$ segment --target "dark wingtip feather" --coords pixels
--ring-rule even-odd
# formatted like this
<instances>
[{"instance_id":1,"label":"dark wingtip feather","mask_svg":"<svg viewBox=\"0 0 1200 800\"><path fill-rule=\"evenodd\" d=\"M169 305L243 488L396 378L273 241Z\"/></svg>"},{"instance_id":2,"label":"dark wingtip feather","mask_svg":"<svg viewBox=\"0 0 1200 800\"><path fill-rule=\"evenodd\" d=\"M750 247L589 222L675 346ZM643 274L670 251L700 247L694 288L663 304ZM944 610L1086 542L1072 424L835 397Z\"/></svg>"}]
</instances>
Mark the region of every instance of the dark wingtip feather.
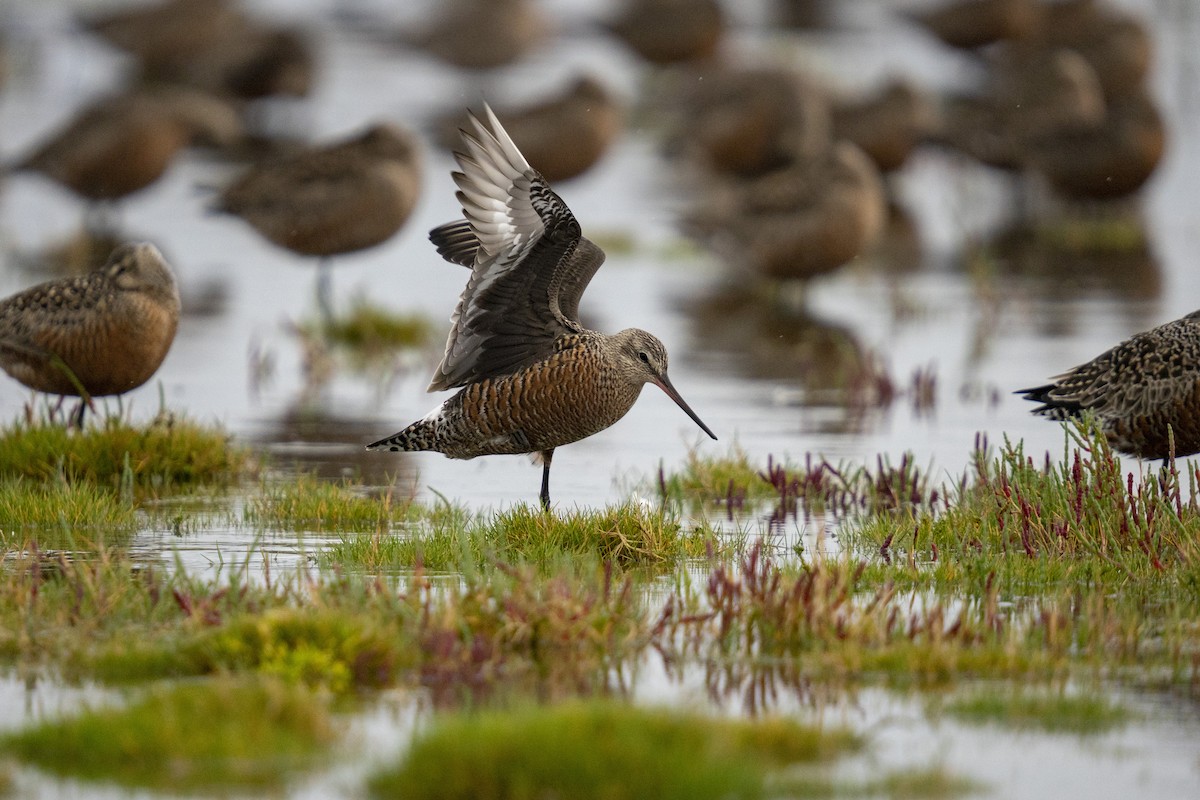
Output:
<instances>
[{"instance_id":1,"label":"dark wingtip feather","mask_svg":"<svg viewBox=\"0 0 1200 800\"><path fill-rule=\"evenodd\" d=\"M429 238L436 248L439 255L447 261L468 267L473 267L479 243L467 220L457 220L437 227L430 231Z\"/></svg>"}]
</instances>

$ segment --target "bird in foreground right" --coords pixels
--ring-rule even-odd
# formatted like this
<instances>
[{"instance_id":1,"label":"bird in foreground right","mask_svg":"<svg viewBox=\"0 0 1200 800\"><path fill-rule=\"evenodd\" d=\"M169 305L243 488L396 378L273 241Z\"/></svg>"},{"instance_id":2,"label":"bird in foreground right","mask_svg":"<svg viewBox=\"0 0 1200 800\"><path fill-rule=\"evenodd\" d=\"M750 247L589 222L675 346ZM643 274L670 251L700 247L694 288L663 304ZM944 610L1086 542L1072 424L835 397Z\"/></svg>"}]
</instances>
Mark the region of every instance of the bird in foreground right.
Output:
<instances>
[{"instance_id":1,"label":"bird in foreground right","mask_svg":"<svg viewBox=\"0 0 1200 800\"><path fill-rule=\"evenodd\" d=\"M1059 421L1092 411L1114 450L1149 460L1200 453L1200 309L1180 319L1137 334L1094 359L1058 376L1051 384L1017 391L1029 400L1042 404L1032 412Z\"/></svg>"},{"instance_id":2,"label":"bird in foreground right","mask_svg":"<svg viewBox=\"0 0 1200 800\"><path fill-rule=\"evenodd\" d=\"M647 382L659 386L709 437L717 438L684 401L668 378L666 348L656 337L640 329L627 329L611 336L583 328L578 319L579 298L604 259L603 250L583 236L575 216L519 151L490 108L485 105L486 124L471 114L472 132L462 131L465 150L454 154L462 171L453 173L465 218L435 228L429 236L445 260L470 267L471 274L453 316L444 357L434 375L429 391L461 388L426 417L366 448L399 451L436 451L458 460L493 454L539 453L543 466L540 502L549 511L549 471L555 448L590 436L614 424L629 411Z\"/></svg>"}]
</instances>

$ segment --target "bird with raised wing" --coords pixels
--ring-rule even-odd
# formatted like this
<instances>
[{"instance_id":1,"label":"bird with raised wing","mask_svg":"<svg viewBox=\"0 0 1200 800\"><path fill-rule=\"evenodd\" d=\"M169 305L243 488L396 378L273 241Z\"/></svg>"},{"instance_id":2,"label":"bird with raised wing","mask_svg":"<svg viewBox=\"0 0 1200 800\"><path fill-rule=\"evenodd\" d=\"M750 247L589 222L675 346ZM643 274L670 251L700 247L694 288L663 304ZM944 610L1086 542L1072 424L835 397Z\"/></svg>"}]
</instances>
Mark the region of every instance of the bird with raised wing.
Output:
<instances>
[{"instance_id":1,"label":"bird with raised wing","mask_svg":"<svg viewBox=\"0 0 1200 800\"><path fill-rule=\"evenodd\" d=\"M1200 453L1200 310L1181 318L1135 335L1092 360L1061 374L1051 384L1017 391L1026 399L1043 404L1032 412L1059 421L1092 411L1113 449L1149 460Z\"/></svg>"},{"instance_id":2,"label":"bird with raised wing","mask_svg":"<svg viewBox=\"0 0 1200 800\"><path fill-rule=\"evenodd\" d=\"M491 110L485 105L486 123L471 115L472 132L463 131L464 151L454 153L461 171L453 173L465 218L435 228L429 236L445 260L469 267L472 271L453 316L444 356L428 390L461 389L426 416L398 433L366 446L370 449L441 452L451 458L468 459L483 455L539 453L543 467L540 501L549 510L549 471L555 448L590 436L614 424L629 411L647 382L659 386L709 437L717 438L684 401L669 380L667 350L656 337L638 328L607 335L583 328L578 319L579 298L604 259L603 250L583 236L575 216L536 170L532 169Z\"/></svg>"}]
</instances>

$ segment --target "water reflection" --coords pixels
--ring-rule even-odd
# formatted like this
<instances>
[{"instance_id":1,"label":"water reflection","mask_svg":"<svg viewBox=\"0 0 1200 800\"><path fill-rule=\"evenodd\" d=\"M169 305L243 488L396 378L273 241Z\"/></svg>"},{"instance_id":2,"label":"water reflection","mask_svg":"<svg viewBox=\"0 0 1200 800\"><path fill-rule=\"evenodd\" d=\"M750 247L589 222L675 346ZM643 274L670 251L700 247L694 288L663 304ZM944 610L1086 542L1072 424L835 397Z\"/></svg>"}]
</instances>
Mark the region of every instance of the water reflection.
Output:
<instances>
[{"instance_id":1,"label":"water reflection","mask_svg":"<svg viewBox=\"0 0 1200 800\"><path fill-rule=\"evenodd\" d=\"M322 479L337 480L354 480L370 486L386 487L414 485L419 476L411 454L370 452L365 450L365 444L378 438L395 423L377 419L360 419L335 416L326 410L302 405L289 408L281 415L259 421L252 441L266 453L272 467L287 472L312 474Z\"/></svg>"},{"instance_id":2,"label":"water reflection","mask_svg":"<svg viewBox=\"0 0 1200 800\"><path fill-rule=\"evenodd\" d=\"M1163 286L1163 274L1144 222L1137 213L1116 213L1111 210L1105 214L1086 215L1062 213L1037 220L1014 223L997 232L987 245L996 256L996 266L1003 274L1021 278L1026 288L1046 300L1066 300L1088 294L1105 296L1124 301L1146 301L1159 299Z\"/></svg>"},{"instance_id":3,"label":"water reflection","mask_svg":"<svg viewBox=\"0 0 1200 800\"><path fill-rule=\"evenodd\" d=\"M908 395L918 410L933 402L934 377L918 371L909 387L898 386L879 355L864 346L854 329L809 311L801 298L791 296L802 288L791 284L760 284L752 287L723 284L689 302L682 309L690 320L694 346L708 358L716 357L721 369L740 376L782 384L773 393L774 403L835 412L815 414L807 423L825 433L850 433L870 430L884 410L900 397Z\"/></svg>"}]
</instances>

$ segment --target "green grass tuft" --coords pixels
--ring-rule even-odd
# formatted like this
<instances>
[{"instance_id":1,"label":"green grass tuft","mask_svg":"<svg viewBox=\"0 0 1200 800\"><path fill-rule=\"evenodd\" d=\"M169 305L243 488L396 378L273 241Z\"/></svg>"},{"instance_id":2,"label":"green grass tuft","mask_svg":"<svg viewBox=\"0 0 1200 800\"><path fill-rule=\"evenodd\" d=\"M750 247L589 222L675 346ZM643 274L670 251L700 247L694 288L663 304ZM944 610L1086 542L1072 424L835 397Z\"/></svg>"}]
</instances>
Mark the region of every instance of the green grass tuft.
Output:
<instances>
[{"instance_id":1,"label":"green grass tuft","mask_svg":"<svg viewBox=\"0 0 1200 800\"><path fill-rule=\"evenodd\" d=\"M245 615L227 625L205 630L180 647L181 654L195 666L197 672L255 671L291 682L324 687L334 692L343 693L362 688L388 685L395 681L399 668L411 666L415 659L412 649L392 621L331 610L304 610L282 607L259 614Z\"/></svg>"},{"instance_id":2,"label":"green grass tuft","mask_svg":"<svg viewBox=\"0 0 1200 800\"><path fill-rule=\"evenodd\" d=\"M55 424L19 422L0 428L0 477L21 477L44 481L63 477L70 481L86 481L112 488L129 488L139 494L152 494L199 484L227 484L236 479L249 465L249 453L230 444L229 435L217 428L208 427L168 414L161 414L146 425L135 425L114 415L79 432Z\"/></svg>"},{"instance_id":3,"label":"green grass tuft","mask_svg":"<svg viewBox=\"0 0 1200 800\"><path fill-rule=\"evenodd\" d=\"M0 749L53 774L92 780L112 781L121 785L179 791L193 791L232 787L263 789L282 786L297 771L310 765L322 746L334 740L334 728L325 702L311 691L276 681L237 682L225 679L153 689L127 707L89 709L73 717L43 723L0 737Z\"/></svg>"},{"instance_id":4,"label":"green grass tuft","mask_svg":"<svg viewBox=\"0 0 1200 800\"><path fill-rule=\"evenodd\" d=\"M571 703L557 706L450 716L438 720L430 731L419 737L398 767L378 773L369 783L374 797L402 797L412 800L499 800L503 798L561 797L576 800L606 799L701 800L708 798L753 798L766 796L765 780L771 770L820 754L836 754L857 747L857 740L839 732L820 745L821 733L785 720L772 720L764 733L754 729L762 723L741 720L733 721L605 703Z\"/></svg>"},{"instance_id":5,"label":"green grass tuft","mask_svg":"<svg viewBox=\"0 0 1200 800\"><path fill-rule=\"evenodd\" d=\"M116 492L89 484L73 484L60 481L42 483L20 478L0 479L0 548L22 548L33 542L42 550L90 548L126 544L136 529L136 514L132 504L119 498Z\"/></svg>"},{"instance_id":6,"label":"green grass tuft","mask_svg":"<svg viewBox=\"0 0 1200 800\"><path fill-rule=\"evenodd\" d=\"M429 512L425 521L406 531L368 539L358 536L344 537L342 542L321 553L322 562L371 571L405 569L419 565L432 570L478 569L492 562L530 563L550 568L564 556L591 557L623 567L672 567L684 559L702 557L715 545L707 529L684 526L675 516L633 503L597 511L581 510L545 514L540 506L520 505L488 516L471 519L461 508L439 506Z\"/></svg>"},{"instance_id":7,"label":"green grass tuft","mask_svg":"<svg viewBox=\"0 0 1200 800\"><path fill-rule=\"evenodd\" d=\"M351 351L365 360L388 356L399 350L427 346L433 340L434 327L425 316L398 313L373 303L364 296L356 296L346 313L337 315L334 319L308 323L302 329L306 335L320 335L332 345Z\"/></svg>"},{"instance_id":8,"label":"green grass tuft","mask_svg":"<svg viewBox=\"0 0 1200 800\"><path fill-rule=\"evenodd\" d=\"M353 532L388 530L394 522L408 519L420 511L406 498L398 501L391 492L370 497L350 483L325 481L306 475L293 480L265 483L258 494L248 498L243 514L245 522L260 528L292 530L345 531Z\"/></svg>"},{"instance_id":9,"label":"green grass tuft","mask_svg":"<svg viewBox=\"0 0 1200 800\"><path fill-rule=\"evenodd\" d=\"M711 505L726 502L739 502L770 499L777 491L760 475L760 470L750 463L748 456L741 449L734 448L728 456L703 458L695 451L690 451L682 470L660 476L658 489L660 494L665 487L667 497L673 500L692 504Z\"/></svg>"},{"instance_id":10,"label":"green grass tuft","mask_svg":"<svg viewBox=\"0 0 1200 800\"><path fill-rule=\"evenodd\" d=\"M1128 710L1099 695L1073 695L1023 692L1018 689L1010 691L996 690L975 692L952 700L944 706L944 711L957 719L974 724L993 723L1023 729L1037 729L1052 733L1097 734L1106 732L1125 724L1129 718Z\"/></svg>"}]
</instances>

